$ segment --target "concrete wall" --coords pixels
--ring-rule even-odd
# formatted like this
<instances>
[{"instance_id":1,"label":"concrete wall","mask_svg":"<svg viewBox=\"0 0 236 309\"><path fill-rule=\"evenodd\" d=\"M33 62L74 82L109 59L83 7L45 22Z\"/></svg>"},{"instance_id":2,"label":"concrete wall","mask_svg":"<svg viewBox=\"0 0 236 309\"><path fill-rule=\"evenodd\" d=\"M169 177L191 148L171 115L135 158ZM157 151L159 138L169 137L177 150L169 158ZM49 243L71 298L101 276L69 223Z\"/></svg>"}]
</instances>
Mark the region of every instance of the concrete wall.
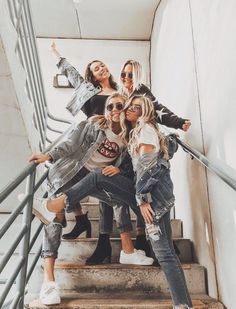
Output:
<instances>
[{"instance_id":1,"label":"concrete wall","mask_svg":"<svg viewBox=\"0 0 236 309\"><path fill-rule=\"evenodd\" d=\"M236 66L235 54L236 42L233 35L236 30L235 16L236 4L233 0L224 1L216 0L162 0L156 14L151 41L151 55L152 89L162 103L181 116L191 119L192 123L191 130L187 133L181 133L181 137L203 153L213 162L222 167L231 175L236 176L234 155L236 148L236 124L234 119L236 112L235 104L236 92L235 84ZM175 186L177 217L184 220L184 236L193 239L197 261L206 267L208 276L209 292L211 296L219 297L228 308L235 309L236 297L235 291L236 285L235 267L236 253L236 193L216 176L210 172L206 172L200 164L190 159L184 152L180 150L172 162L172 174Z\"/></svg>"},{"instance_id":2,"label":"concrete wall","mask_svg":"<svg viewBox=\"0 0 236 309\"><path fill-rule=\"evenodd\" d=\"M102 61L108 66L116 81L118 81L121 68L126 60L131 59L136 59L142 63L144 70L144 74L143 79L145 83L149 83L149 59L150 41L128 41L96 40L64 39L58 39L54 40L61 55L65 57L78 69L82 76L84 76L85 69L88 63L95 59L98 59ZM60 73L56 66L57 59L49 50L53 39L43 39L39 38L37 40L41 64L46 96L50 111L53 115L66 118L72 121L75 120L65 108L73 92L73 88L66 89L64 88L53 88L53 76L58 73ZM80 112L76 118L80 120L85 118L83 112ZM62 129L66 127L64 124L57 124L57 127ZM54 138L55 134L48 132L48 136Z\"/></svg>"},{"instance_id":3,"label":"concrete wall","mask_svg":"<svg viewBox=\"0 0 236 309\"><path fill-rule=\"evenodd\" d=\"M20 173L27 164L30 154L38 149L39 141L39 135L33 124L33 106L26 94L25 88L26 74L15 52L17 36L9 16L7 8L7 1L1 0L0 3L0 109L1 107L0 117L0 190L4 187L15 177ZM0 212L8 212L15 208L16 204L16 197L18 193L24 191L25 184L22 184L1 206Z\"/></svg>"}]
</instances>

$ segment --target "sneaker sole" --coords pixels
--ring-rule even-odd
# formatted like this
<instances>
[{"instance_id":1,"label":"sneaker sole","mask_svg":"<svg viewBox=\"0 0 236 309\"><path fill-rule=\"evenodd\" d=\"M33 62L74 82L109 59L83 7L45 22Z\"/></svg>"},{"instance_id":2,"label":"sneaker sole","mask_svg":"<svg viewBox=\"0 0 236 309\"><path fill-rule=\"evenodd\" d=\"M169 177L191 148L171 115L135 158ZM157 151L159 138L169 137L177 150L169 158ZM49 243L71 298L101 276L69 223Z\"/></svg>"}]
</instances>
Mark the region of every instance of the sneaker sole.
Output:
<instances>
[{"instance_id":1,"label":"sneaker sole","mask_svg":"<svg viewBox=\"0 0 236 309\"><path fill-rule=\"evenodd\" d=\"M46 219L42 214L35 209L33 207L32 212L40 221L46 225L50 224L51 222Z\"/></svg>"},{"instance_id":2,"label":"sneaker sole","mask_svg":"<svg viewBox=\"0 0 236 309\"><path fill-rule=\"evenodd\" d=\"M44 302L41 300L40 300L43 305L56 305L61 303L61 299L59 300L55 302L56 301L52 302Z\"/></svg>"},{"instance_id":3,"label":"sneaker sole","mask_svg":"<svg viewBox=\"0 0 236 309\"><path fill-rule=\"evenodd\" d=\"M120 264L127 265L136 265L145 266L149 266L153 265L154 260L153 262L145 263L141 263L143 264L139 263L129 263L125 262L127 263L119 261Z\"/></svg>"}]
</instances>

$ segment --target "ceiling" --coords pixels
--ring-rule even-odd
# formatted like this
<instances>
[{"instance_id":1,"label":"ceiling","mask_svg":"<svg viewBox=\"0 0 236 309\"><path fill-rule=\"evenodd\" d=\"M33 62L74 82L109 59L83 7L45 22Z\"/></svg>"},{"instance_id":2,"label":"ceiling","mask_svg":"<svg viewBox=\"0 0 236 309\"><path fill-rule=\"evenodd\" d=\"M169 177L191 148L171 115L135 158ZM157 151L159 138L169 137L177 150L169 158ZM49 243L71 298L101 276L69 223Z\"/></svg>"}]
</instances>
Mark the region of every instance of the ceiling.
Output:
<instances>
[{"instance_id":1,"label":"ceiling","mask_svg":"<svg viewBox=\"0 0 236 309\"><path fill-rule=\"evenodd\" d=\"M160 0L120 0L118 1L112 0L30 0L31 4L34 26L37 37L46 38L67 38L90 39L135 40L149 40L151 34L154 15Z\"/></svg>"}]
</instances>

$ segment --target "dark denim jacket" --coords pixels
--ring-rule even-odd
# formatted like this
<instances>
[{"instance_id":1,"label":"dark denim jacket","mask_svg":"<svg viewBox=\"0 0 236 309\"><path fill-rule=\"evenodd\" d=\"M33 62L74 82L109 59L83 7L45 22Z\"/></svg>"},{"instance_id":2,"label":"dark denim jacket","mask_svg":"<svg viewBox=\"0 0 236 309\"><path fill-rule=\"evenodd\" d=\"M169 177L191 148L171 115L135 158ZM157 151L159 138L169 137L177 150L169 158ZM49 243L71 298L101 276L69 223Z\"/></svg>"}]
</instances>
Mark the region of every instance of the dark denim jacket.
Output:
<instances>
[{"instance_id":1,"label":"dark denim jacket","mask_svg":"<svg viewBox=\"0 0 236 309\"><path fill-rule=\"evenodd\" d=\"M166 206L173 202L174 198L173 191L173 184L170 177L170 164L168 161L161 158L155 158L155 163L148 167L144 167L142 172L137 176L136 185L136 197L138 204L142 204L144 202L151 202L155 201L158 207ZM145 154L140 160L139 164L147 159L147 157L151 157L150 154Z\"/></svg>"},{"instance_id":2,"label":"dark denim jacket","mask_svg":"<svg viewBox=\"0 0 236 309\"><path fill-rule=\"evenodd\" d=\"M173 184L170 175L170 164L169 160L164 159L161 152L160 151L158 155L153 153L148 153L141 156L137 164L136 185L136 199L139 205L145 202L153 202L153 207L160 209L164 207L169 207L173 206L174 200L173 188ZM168 148L169 158L172 158L178 147L175 134L171 134L166 137L166 143Z\"/></svg>"}]
</instances>

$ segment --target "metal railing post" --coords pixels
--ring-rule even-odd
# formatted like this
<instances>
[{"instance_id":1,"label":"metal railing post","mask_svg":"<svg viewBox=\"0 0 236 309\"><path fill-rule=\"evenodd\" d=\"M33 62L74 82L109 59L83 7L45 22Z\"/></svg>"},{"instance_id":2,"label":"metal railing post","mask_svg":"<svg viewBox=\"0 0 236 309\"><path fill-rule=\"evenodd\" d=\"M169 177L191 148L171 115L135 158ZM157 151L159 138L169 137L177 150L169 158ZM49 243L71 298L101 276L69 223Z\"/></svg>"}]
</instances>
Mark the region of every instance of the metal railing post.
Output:
<instances>
[{"instance_id":1,"label":"metal railing post","mask_svg":"<svg viewBox=\"0 0 236 309\"><path fill-rule=\"evenodd\" d=\"M17 279L17 289L20 296L20 300L19 300L17 308L20 309L24 309L24 294L26 282L27 270L28 259L30 240L31 223L32 211L33 199L34 193L35 175L36 171L33 171L29 176L27 180L27 183L26 194L30 194L30 198L25 208L24 209L23 215L22 222L23 225L27 225L27 232L23 238L19 254L25 259L25 263L21 270Z\"/></svg>"}]
</instances>

